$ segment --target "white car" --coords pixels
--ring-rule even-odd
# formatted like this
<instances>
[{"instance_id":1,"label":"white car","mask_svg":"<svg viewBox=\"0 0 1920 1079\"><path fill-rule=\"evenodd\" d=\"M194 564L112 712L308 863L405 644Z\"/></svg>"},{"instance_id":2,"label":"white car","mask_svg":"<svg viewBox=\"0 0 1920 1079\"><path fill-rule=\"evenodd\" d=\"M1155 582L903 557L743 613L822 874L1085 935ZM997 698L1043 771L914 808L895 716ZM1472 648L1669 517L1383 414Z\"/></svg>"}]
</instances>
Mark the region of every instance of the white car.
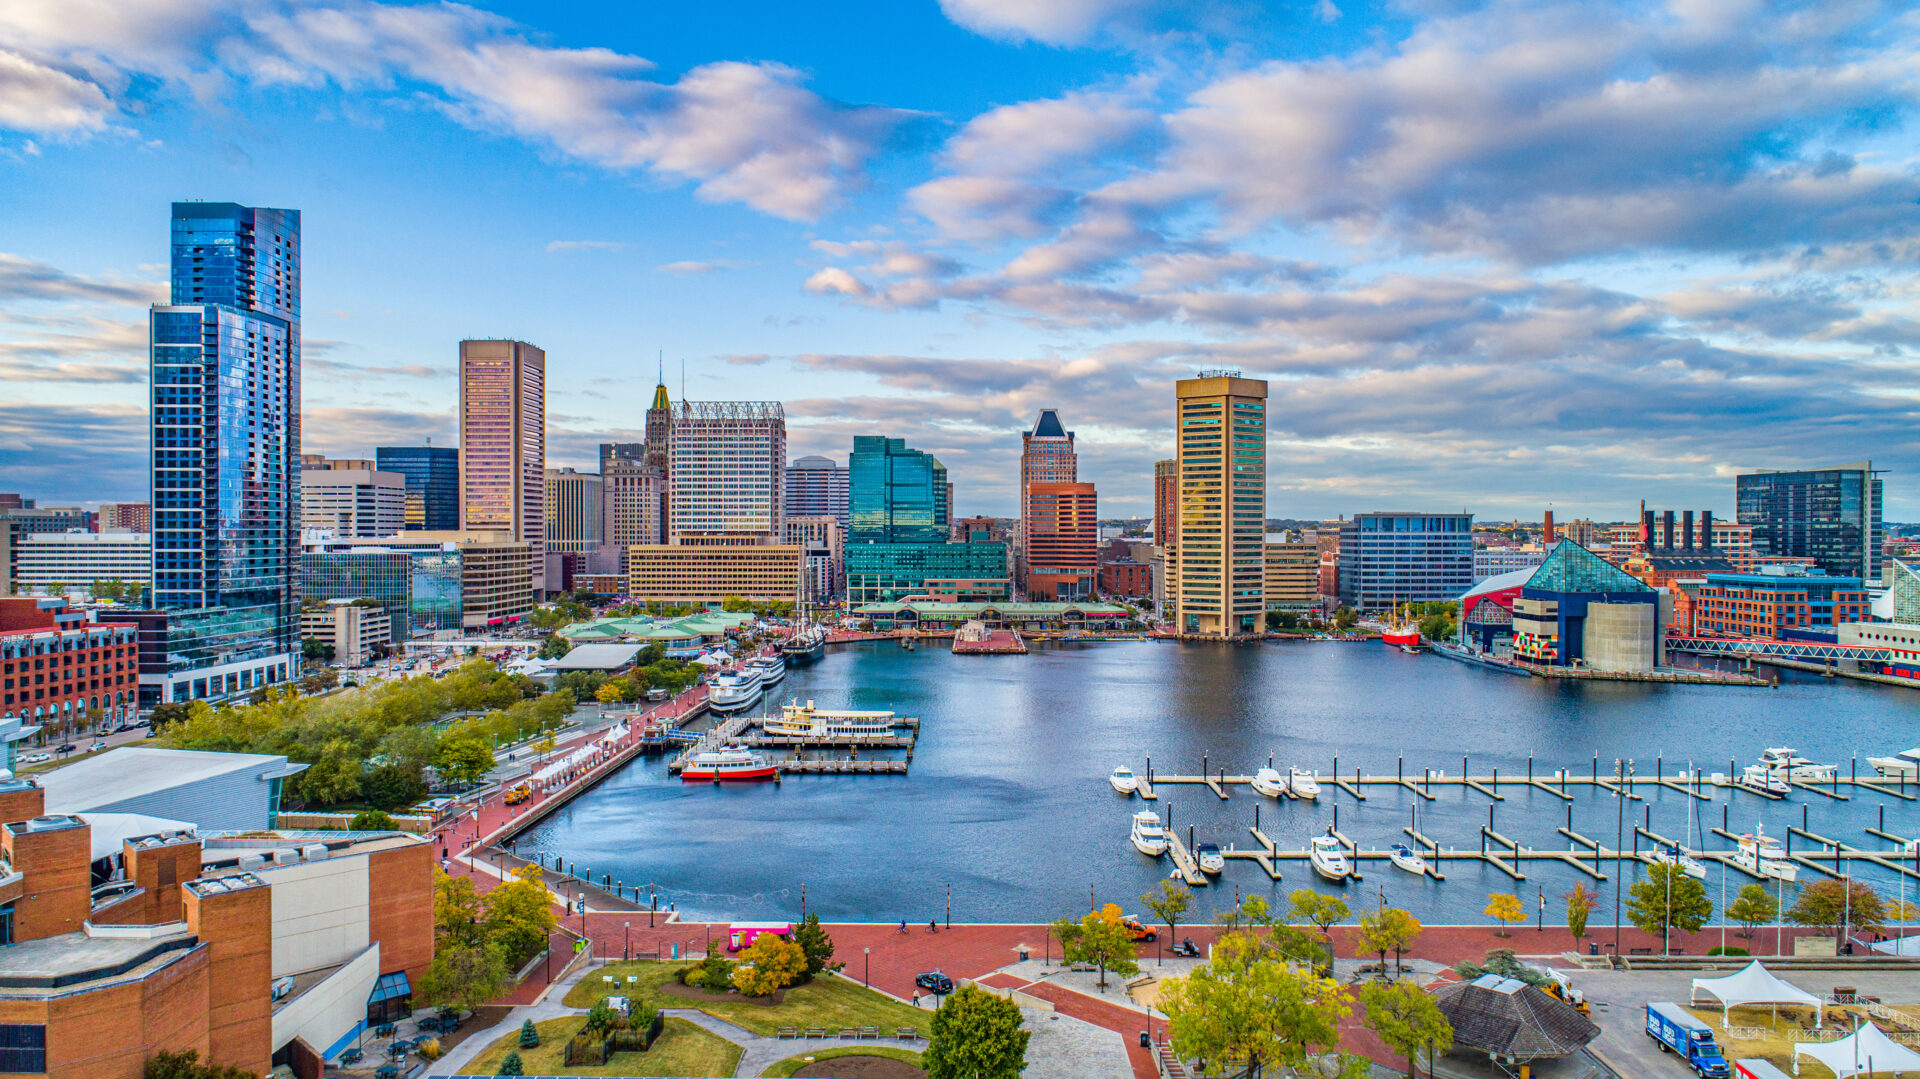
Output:
<instances>
[{"instance_id":1,"label":"white car","mask_svg":"<svg viewBox=\"0 0 1920 1079\"><path fill-rule=\"evenodd\" d=\"M34 753L21 758L18 763L25 765L37 764L46 762L52 759L51 754L45 753Z\"/></svg>"}]
</instances>

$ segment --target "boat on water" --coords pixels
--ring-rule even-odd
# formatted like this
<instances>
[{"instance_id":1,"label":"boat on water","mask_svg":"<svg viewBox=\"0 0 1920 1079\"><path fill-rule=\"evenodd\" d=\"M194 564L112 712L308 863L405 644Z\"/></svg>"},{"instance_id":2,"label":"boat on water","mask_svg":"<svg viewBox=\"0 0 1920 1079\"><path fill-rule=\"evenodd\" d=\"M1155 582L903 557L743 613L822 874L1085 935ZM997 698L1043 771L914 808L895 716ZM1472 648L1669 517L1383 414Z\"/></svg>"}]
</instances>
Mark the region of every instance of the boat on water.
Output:
<instances>
[{"instance_id":1,"label":"boat on water","mask_svg":"<svg viewBox=\"0 0 1920 1079\"><path fill-rule=\"evenodd\" d=\"M1771 747L1764 750L1759 759L1757 767L1775 771L1785 771L1788 781L1808 784L1831 783L1838 778L1838 765L1821 764L1800 756L1795 750L1789 747Z\"/></svg>"},{"instance_id":2,"label":"boat on water","mask_svg":"<svg viewBox=\"0 0 1920 1079\"><path fill-rule=\"evenodd\" d=\"M1340 842L1332 835L1315 836L1310 842L1309 860L1312 867L1321 877L1336 883L1343 883L1352 876L1353 870L1352 864Z\"/></svg>"},{"instance_id":3,"label":"boat on water","mask_svg":"<svg viewBox=\"0 0 1920 1079\"><path fill-rule=\"evenodd\" d=\"M1920 777L1920 746L1886 757L1869 757L1866 762L1883 777L1911 781Z\"/></svg>"},{"instance_id":4,"label":"boat on water","mask_svg":"<svg viewBox=\"0 0 1920 1079\"><path fill-rule=\"evenodd\" d=\"M1761 793L1779 796L1789 795L1792 789L1784 770L1776 770L1757 765L1747 766L1734 785Z\"/></svg>"},{"instance_id":5,"label":"boat on water","mask_svg":"<svg viewBox=\"0 0 1920 1079\"><path fill-rule=\"evenodd\" d=\"M1389 849L1389 860L1396 868L1418 875L1424 875L1428 869L1424 857L1403 843L1396 843Z\"/></svg>"},{"instance_id":6,"label":"boat on water","mask_svg":"<svg viewBox=\"0 0 1920 1079\"><path fill-rule=\"evenodd\" d=\"M804 627L788 638L781 646L781 653L788 667L811 665L825 656L828 633L823 626L815 624Z\"/></svg>"},{"instance_id":7,"label":"boat on water","mask_svg":"<svg viewBox=\"0 0 1920 1079\"><path fill-rule=\"evenodd\" d=\"M1257 793L1271 797L1279 798L1287 796L1289 792L1289 785L1287 777L1273 768L1259 768L1250 781L1250 787Z\"/></svg>"},{"instance_id":8,"label":"boat on water","mask_svg":"<svg viewBox=\"0 0 1920 1079\"><path fill-rule=\"evenodd\" d=\"M810 699L803 705L795 700L783 705L780 718L768 717L761 721L767 735L825 737L884 737L893 735L900 723L894 712L821 709Z\"/></svg>"},{"instance_id":9,"label":"boat on water","mask_svg":"<svg viewBox=\"0 0 1920 1079\"><path fill-rule=\"evenodd\" d=\"M1136 849L1147 856L1157 858L1165 854L1169 848L1170 842L1160 818L1152 810L1142 810L1132 815L1131 840Z\"/></svg>"},{"instance_id":10,"label":"boat on water","mask_svg":"<svg viewBox=\"0 0 1920 1079\"><path fill-rule=\"evenodd\" d=\"M1780 840L1765 835L1758 825L1755 833L1740 835L1730 861L1736 866L1761 877L1777 879L1791 883L1797 879L1798 867L1787 858Z\"/></svg>"},{"instance_id":11,"label":"boat on water","mask_svg":"<svg viewBox=\"0 0 1920 1079\"><path fill-rule=\"evenodd\" d=\"M709 687L708 704L711 711L722 714L742 711L750 707L761 699L763 692L759 671L748 666L719 673Z\"/></svg>"},{"instance_id":12,"label":"boat on water","mask_svg":"<svg viewBox=\"0 0 1920 1079\"><path fill-rule=\"evenodd\" d=\"M1290 793L1297 797L1310 800L1317 799L1321 788L1314 773L1293 766L1289 771L1288 786Z\"/></svg>"},{"instance_id":13,"label":"boat on water","mask_svg":"<svg viewBox=\"0 0 1920 1079\"><path fill-rule=\"evenodd\" d=\"M758 672L763 690L768 689L782 680L786 672L786 662L779 654L757 656L747 661L744 667Z\"/></svg>"},{"instance_id":14,"label":"boat on water","mask_svg":"<svg viewBox=\"0 0 1920 1079\"><path fill-rule=\"evenodd\" d=\"M1706 867L1688 851L1676 845L1658 847L1649 853L1651 863L1678 866L1686 876L1704 880L1706 874Z\"/></svg>"},{"instance_id":15,"label":"boat on water","mask_svg":"<svg viewBox=\"0 0 1920 1079\"><path fill-rule=\"evenodd\" d=\"M1422 642L1417 621L1413 618L1410 605L1404 605L1396 610L1380 635L1380 640L1387 645L1411 648L1418 648Z\"/></svg>"},{"instance_id":16,"label":"boat on water","mask_svg":"<svg viewBox=\"0 0 1920 1079\"><path fill-rule=\"evenodd\" d=\"M682 780L693 782L745 781L769 780L776 777L777 767L766 757L740 746L727 746L720 749L696 753L684 763L681 773Z\"/></svg>"},{"instance_id":17,"label":"boat on water","mask_svg":"<svg viewBox=\"0 0 1920 1079\"><path fill-rule=\"evenodd\" d=\"M1138 779L1129 767L1122 766L1114 769L1109 775L1109 783L1117 792L1126 795L1133 795L1138 789Z\"/></svg>"},{"instance_id":18,"label":"boat on water","mask_svg":"<svg viewBox=\"0 0 1920 1079\"><path fill-rule=\"evenodd\" d=\"M1201 842L1196 845L1194 853L1198 867L1204 874L1215 875L1223 872L1225 865L1224 857L1218 845L1212 842Z\"/></svg>"},{"instance_id":19,"label":"boat on water","mask_svg":"<svg viewBox=\"0 0 1920 1079\"><path fill-rule=\"evenodd\" d=\"M1401 644L1398 649L1405 654L1412 655L1418 655L1425 649L1415 645Z\"/></svg>"}]
</instances>

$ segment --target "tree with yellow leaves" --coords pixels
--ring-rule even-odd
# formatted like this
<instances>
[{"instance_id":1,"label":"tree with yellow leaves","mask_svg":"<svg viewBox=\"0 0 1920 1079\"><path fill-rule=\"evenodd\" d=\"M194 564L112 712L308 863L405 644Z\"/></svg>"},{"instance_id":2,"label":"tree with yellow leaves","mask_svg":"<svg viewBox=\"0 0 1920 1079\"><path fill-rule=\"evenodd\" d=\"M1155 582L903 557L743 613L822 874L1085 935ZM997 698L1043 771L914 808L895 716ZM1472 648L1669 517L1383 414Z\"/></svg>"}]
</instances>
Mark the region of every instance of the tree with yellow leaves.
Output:
<instances>
[{"instance_id":1,"label":"tree with yellow leaves","mask_svg":"<svg viewBox=\"0 0 1920 1079\"><path fill-rule=\"evenodd\" d=\"M1494 893L1489 895L1489 902L1484 912L1488 916L1504 924L1497 935L1503 937L1511 936L1504 926L1524 922L1527 916L1523 905L1517 894L1507 893Z\"/></svg>"}]
</instances>

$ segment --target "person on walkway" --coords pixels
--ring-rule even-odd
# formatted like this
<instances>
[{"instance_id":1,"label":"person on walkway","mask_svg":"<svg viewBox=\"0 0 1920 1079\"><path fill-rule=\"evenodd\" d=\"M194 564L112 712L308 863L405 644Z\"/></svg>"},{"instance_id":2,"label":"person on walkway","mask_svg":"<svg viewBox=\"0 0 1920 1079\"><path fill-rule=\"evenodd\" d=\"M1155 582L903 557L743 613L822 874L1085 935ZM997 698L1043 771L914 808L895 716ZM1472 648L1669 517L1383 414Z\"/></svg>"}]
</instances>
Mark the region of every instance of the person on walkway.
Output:
<instances>
[{"instance_id":1,"label":"person on walkway","mask_svg":"<svg viewBox=\"0 0 1920 1079\"><path fill-rule=\"evenodd\" d=\"M928 933L937 933L938 931L937 920L930 919L928 926Z\"/></svg>"},{"instance_id":2,"label":"person on walkway","mask_svg":"<svg viewBox=\"0 0 1920 1079\"><path fill-rule=\"evenodd\" d=\"M907 931L907 926L905 920L902 918L896 931L901 934L905 934Z\"/></svg>"}]
</instances>

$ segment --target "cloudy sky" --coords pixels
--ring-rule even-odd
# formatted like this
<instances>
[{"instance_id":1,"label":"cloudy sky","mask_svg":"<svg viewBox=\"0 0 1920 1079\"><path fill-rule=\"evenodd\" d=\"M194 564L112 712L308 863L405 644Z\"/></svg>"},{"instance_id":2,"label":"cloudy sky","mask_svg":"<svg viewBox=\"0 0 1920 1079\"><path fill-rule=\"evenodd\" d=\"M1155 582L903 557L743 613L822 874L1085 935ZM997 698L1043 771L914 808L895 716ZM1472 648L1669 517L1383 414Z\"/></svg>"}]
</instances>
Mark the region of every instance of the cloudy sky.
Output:
<instances>
[{"instance_id":1,"label":"cloudy sky","mask_svg":"<svg viewBox=\"0 0 1920 1079\"><path fill-rule=\"evenodd\" d=\"M514 335L548 350L550 463L592 467L597 441L637 436L659 355L688 397L783 400L795 453L844 454L854 433L893 434L940 455L955 473L961 512L1011 513L1020 432L1045 405L1061 408L1108 515L1148 513L1152 460L1170 453L1172 381L1204 367L1271 379L1269 512L1308 517L1392 507L1625 518L1637 501L1730 513L1734 471L1871 459L1888 471L1889 519L1920 520L1918 413L1920 15L1911 4L1866 0L1475 3L1470 0L882 0L795 2L406 4L339 0L8 0L0 5L0 487L55 501L145 498L145 304L164 299L168 201L187 197L299 208L304 216L307 449L347 456L426 436L453 445L457 340Z\"/></svg>"}]
</instances>

